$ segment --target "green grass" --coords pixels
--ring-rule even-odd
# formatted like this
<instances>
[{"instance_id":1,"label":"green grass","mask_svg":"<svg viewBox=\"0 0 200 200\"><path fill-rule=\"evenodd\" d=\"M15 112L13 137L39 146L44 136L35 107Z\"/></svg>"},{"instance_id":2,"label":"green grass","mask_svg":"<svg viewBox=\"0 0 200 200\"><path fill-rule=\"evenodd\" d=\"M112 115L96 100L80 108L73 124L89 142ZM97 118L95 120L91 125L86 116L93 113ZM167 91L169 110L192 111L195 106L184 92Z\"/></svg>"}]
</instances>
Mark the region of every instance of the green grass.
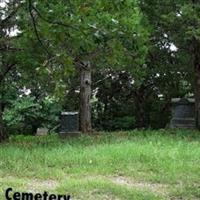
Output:
<instances>
[{"instance_id":1,"label":"green grass","mask_svg":"<svg viewBox=\"0 0 200 200\"><path fill-rule=\"evenodd\" d=\"M4 194L5 188L12 187L17 191L25 191L42 192L46 190L50 192L71 194L74 199L78 199L99 200L103 199L114 200L143 200L172 199L176 200L181 199L200 199L200 133L192 131L172 130L162 131L139 131L96 134L92 136L84 136L77 138L69 138L65 140L60 140L56 135L36 137L31 137L19 136L11 137L10 142L0 145L0 199L5 200Z\"/></svg>"}]
</instances>

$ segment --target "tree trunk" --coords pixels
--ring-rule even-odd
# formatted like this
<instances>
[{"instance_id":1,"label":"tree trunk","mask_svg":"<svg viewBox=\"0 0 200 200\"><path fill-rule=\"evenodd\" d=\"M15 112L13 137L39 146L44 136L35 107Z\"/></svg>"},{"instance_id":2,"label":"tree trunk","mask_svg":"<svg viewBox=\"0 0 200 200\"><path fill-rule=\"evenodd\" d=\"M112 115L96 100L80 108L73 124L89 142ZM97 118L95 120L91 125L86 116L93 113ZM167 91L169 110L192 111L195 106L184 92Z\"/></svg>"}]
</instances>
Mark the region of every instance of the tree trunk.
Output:
<instances>
[{"instance_id":1,"label":"tree trunk","mask_svg":"<svg viewBox=\"0 0 200 200\"><path fill-rule=\"evenodd\" d=\"M0 101L0 143L4 141L8 138L8 136L5 129L3 119L3 105Z\"/></svg>"},{"instance_id":2,"label":"tree trunk","mask_svg":"<svg viewBox=\"0 0 200 200\"><path fill-rule=\"evenodd\" d=\"M199 60L197 56L195 56L195 62L194 60L195 70L195 112L196 122L196 126L200 131L200 58Z\"/></svg>"},{"instance_id":3,"label":"tree trunk","mask_svg":"<svg viewBox=\"0 0 200 200\"><path fill-rule=\"evenodd\" d=\"M145 128L146 127L145 112L144 107L144 103L142 102L138 102L137 106L138 105L137 115L138 113L137 126L139 128Z\"/></svg>"},{"instance_id":4,"label":"tree trunk","mask_svg":"<svg viewBox=\"0 0 200 200\"><path fill-rule=\"evenodd\" d=\"M145 107L145 100L143 95L145 94L139 92L135 92L135 96L136 96L135 100L136 106L136 114L137 118L136 120L137 128L145 128L146 126L146 122Z\"/></svg>"},{"instance_id":5,"label":"tree trunk","mask_svg":"<svg viewBox=\"0 0 200 200\"><path fill-rule=\"evenodd\" d=\"M2 82L0 82L0 143L4 141L8 138L8 136L6 132L3 120L3 114L5 106L4 102L3 101L4 91L3 93L4 89L4 83Z\"/></svg>"},{"instance_id":6,"label":"tree trunk","mask_svg":"<svg viewBox=\"0 0 200 200\"><path fill-rule=\"evenodd\" d=\"M193 53L194 73L194 81L195 105L195 116L196 128L200 130L200 41L194 37L192 39L192 47ZM192 0L193 8L194 12L195 10L196 6L198 3L199 5L198 0ZM193 27L194 31L198 28L196 24L197 24L195 20L193 22Z\"/></svg>"},{"instance_id":7,"label":"tree trunk","mask_svg":"<svg viewBox=\"0 0 200 200\"><path fill-rule=\"evenodd\" d=\"M84 67L81 68L80 73L80 126L81 132L86 133L87 133L91 132L92 128L91 123L91 102L90 104L91 96L91 68L90 63L86 63L85 62Z\"/></svg>"}]
</instances>

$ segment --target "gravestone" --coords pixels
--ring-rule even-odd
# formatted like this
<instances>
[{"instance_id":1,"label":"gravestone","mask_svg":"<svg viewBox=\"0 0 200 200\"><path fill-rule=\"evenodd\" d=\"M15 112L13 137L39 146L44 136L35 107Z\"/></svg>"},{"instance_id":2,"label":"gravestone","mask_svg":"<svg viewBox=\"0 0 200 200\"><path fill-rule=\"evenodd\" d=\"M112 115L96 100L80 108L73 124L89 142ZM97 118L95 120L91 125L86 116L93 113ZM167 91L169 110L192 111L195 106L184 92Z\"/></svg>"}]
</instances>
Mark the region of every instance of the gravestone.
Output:
<instances>
[{"instance_id":1,"label":"gravestone","mask_svg":"<svg viewBox=\"0 0 200 200\"><path fill-rule=\"evenodd\" d=\"M172 118L170 124L170 128L191 128L191 129L195 128L195 100L191 98L175 98L171 100L172 106Z\"/></svg>"},{"instance_id":2,"label":"gravestone","mask_svg":"<svg viewBox=\"0 0 200 200\"><path fill-rule=\"evenodd\" d=\"M60 137L64 138L68 136L75 136L79 135L80 131L79 133L79 116L78 112L63 112L61 113L61 117L60 134L59 132Z\"/></svg>"},{"instance_id":3,"label":"gravestone","mask_svg":"<svg viewBox=\"0 0 200 200\"><path fill-rule=\"evenodd\" d=\"M46 128L38 128L37 131L36 135L39 136L43 136L48 134L48 129Z\"/></svg>"}]
</instances>

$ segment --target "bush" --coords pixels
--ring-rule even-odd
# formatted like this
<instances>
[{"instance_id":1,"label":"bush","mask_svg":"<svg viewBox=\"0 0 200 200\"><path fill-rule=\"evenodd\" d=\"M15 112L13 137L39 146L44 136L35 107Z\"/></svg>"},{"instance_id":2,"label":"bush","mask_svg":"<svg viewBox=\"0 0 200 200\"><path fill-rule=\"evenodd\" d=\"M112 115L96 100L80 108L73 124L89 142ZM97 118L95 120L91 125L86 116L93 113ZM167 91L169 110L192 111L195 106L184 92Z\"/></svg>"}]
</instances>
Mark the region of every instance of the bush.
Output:
<instances>
[{"instance_id":1,"label":"bush","mask_svg":"<svg viewBox=\"0 0 200 200\"><path fill-rule=\"evenodd\" d=\"M26 133L31 134L35 134L38 127L45 127L50 129L54 127L58 124L59 117L58 117L61 110L61 109L56 100L56 99L49 97L47 97L38 102L34 97L26 96L19 98L15 101L13 101L12 106L11 106L5 110L4 115L4 119L6 123L7 128L9 133L17 133L24 134Z\"/></svg>"}]
</instances>

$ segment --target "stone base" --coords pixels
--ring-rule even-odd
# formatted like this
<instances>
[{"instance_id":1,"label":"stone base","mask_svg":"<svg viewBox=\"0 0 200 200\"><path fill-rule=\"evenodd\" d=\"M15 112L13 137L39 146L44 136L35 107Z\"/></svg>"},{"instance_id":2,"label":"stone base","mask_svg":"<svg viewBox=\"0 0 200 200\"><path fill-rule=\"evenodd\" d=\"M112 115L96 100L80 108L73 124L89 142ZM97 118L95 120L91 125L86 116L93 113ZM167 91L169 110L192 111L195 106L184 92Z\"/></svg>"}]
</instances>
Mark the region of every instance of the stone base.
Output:
<instances>
[{"instance_id":1,"label":"stone base","mask_svg":"<svg viewBox=\"0 0 200 200\"><path fill-rule=\"evenodd\" d=\"M180 128L191 129L195 129L195 119L193 118L173 118L170 123L170 128Z\"/></svg>"},{"instance_id":2,"label":"stone base","mask_svg":"<svg viewBox=\"0 0 200 200\"><path fill-rule=\"evenodd\" d=\"M79 137L81 134L81 132L66 132L68 133L64 132L60 132L59 135L60 138L63 139L70 137Z\"/></svg>"}]
</instances>

